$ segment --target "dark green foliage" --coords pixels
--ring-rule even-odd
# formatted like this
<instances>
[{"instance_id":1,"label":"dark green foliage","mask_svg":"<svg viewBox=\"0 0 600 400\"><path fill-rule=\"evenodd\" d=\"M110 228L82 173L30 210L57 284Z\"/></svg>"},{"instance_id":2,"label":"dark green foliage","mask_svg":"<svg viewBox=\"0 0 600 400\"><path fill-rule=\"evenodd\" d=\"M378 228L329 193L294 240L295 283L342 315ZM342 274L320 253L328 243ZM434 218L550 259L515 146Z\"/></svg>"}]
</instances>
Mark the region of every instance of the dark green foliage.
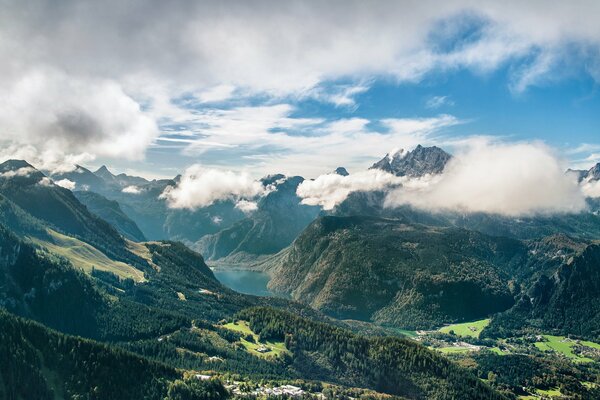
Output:
<instances>
[{"instance_id":1,"label":"dark green foliage","mask_svg":"<svg viewBox=\"0 0 600 400\"><path fill-rule=\"evenodd\" d=\"M482 378L490 378L491 384L498 389L505 390L515 393L525 394L522 387L545 389L559 388L562 394L567 395L572 394L574 399L590 399L599 398L600 388L587 388L580 383L589 381L600 372L597 365L575 364L567 360L553 359L546 359L530 355L521 355L515 354L499 356L491 352L479 352L472 356L477 365L477 374Z\"/></svg>"},{"instance_id":2,"label":"dark green foliage","mask_svg":"<svg viewBox=\"0 0 600 400\"><path fill-rule=\"evenodd\" d=\"M511 239L492 237L458 228L436 228L394 220L366 217L322 217L313 223L300 235L287 252L270 266L273 278L269 285L274 290L291 293L293 297L336 317L372 320L385 324L413 328L429 328L447 322L475 319L509 308L514 300L508 286L510 276L506 273L527 260L527 249L521 242Z\"/></svg>"},{"instance_id":3,"label":"dark green foliage","mask_svg":"<svg viewBox=\"0 0 600 400\"><path fill-rule=\"evenodd\" d=\"M105 220L118 230L123 236L131 240L140 242L146 240L143 234L138 227L135 222L130 219L122 210L118 202L108 199L103 196L93 192L87 191L77 191L73 193L82 204L83 204L94 214Z\"/></svg>"},{"instance_id":4,"label":"dark green foliage","mask_svg":"<svg viewBox=\"0 0 600 400\"><path fill-rule=\"evenodd\" d=\"M414 398L441 399L498 399L502 398L473 376L441 356L413 341L398 338L384 337L365 338L327 324L310 321L286 312L268 308L254 308L240 312L238 318L248 320L252 330L260 335L261 339L272 339L285 341L286 345L293 353L293 367L309 378L327 380L352 386L367 387L386 393Z\"/></svg>"},{"instance_id":5,"label":"dark green foliage","mask_svg":"<svg viewBox=\"0 0 600 400\"><path fill-rule=\"evenodd\" d=\"M41 325L12 316L0 310L0 397L8 400L25 398L30 399L52 399L56 396L64 398L99 399L115 399L142 398L162 400L167 393L169 382L178 378L179 374L173 369L163 365L148 361L125 351L99 344L91 341L64 335L46 328Z\"/></svg>"},{"instance_id":6,"label":"dark green foliage","mask_svg":"<svg viewBox=\"0 0 600 400\"><path fill-rule=\"evenodd\" d=\"M565 335L571 334L596 340L600 338L600 245L589 245L581 254L576 256L561 266L549 277L545 275L540 276L528 291L512 309L493 318L491 325L482 333L491 337L501 337L520 332L523 326L531 326L538 329Z\"/></svg>"},{"instance_id":7,"label":"dark green foliage","mask_svg":"<svg viewBox=\"0 0 600 400\"><path fill-rule=\"evenodd\" d=\"M167 400L222 400L227 399L229 395L220 381L212 379L208 380L200 380L192 378L187 380L177 380L169 384Z\"/></svg>"}]
</instances>

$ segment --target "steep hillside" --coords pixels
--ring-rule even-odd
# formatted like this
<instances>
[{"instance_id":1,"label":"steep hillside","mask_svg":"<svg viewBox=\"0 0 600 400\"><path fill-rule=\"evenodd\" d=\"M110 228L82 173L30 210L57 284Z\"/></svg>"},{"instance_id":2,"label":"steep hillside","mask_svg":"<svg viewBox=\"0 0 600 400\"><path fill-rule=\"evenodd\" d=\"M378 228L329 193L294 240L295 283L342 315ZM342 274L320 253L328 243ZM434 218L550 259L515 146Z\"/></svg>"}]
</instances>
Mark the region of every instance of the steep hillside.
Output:
<instances>
[{"instance_id":1,"label":"steep hillside","mask_svg":"<svg viewBox=\"0 0 600 400\"><path fill-rule=\"evenodd\" d=\"M500 336L512 334L520 331L525 327L549 331L565 335L572 334L599 340L600 336L600 245L594 244L588 246L579 254L571 258L563 264L551 275L541 275L530 287L513 308L493 318L491 324L484 333L490 336Z\"/></svg>"},{"instance_id":2,"label":"steep hillside","mask_svg":"<svg viewBox=\"0 0 600 400\"><path fill-rule=\"evenodd\" d=\"M314 222L278 257L268 267L273 278L268 286L273 290L290 294L295 298L336 317L364 319L401 327L427 328L447 322L479 318L509 308L514 301L509 288L510 276L506 273L527 260L527 248L521 242L510 239L492 237L461 229L451 228L437 228L391 220L367 217L323 217Z\"/></svg>"},{"instance_id":3,"label":"steep hillside","mask_svg":"<svg viewBox=\"0 0 600 400\"><path fill-rule=\"evenodd\" d=\"M246 218L215 234L203 237L195 246L207 259L212 260L235 256L243 258L247 255L251 258L261 255L274 254L290 244L297 236L318 214L319 208L300 204L301 199L296 195L296 190L299 184L303 181L303 177L290 177L276 176L263 183L274 186L274 190L258 202L258 209Z\"/></svg>"},{"instance_id":4,"label":"steep hillside","mask_svg":"<svg viewBox=\"0 0 600 400\"><path fill-rule=\"evenodd\" d=\"M182 398L175 395L174 387L183 385L198 386L193 382L182 382L182 374L171 367L148 360L123 350L87 340L62 334L47 328L42 325L16 317L0 310L0 398L9 400L24 399L50 400L64 398L125 399L134 399L138 398L162 400ZM225 390L220 382L213 381L202 384L204 393L210 393L210 398L216 399L226 398Z\"/></svg>"},{"instance_id":5,"label":"steep hillside","mask_svg":"<svg viewBox=\"0 0 600 400\"><path fill-rule=\"evenodd\" d=\"M103 196L94 192L88 191L76 191L72 194L94 214L108 222L114 227L125 237L134 241L146 241L145 237L135 222L128 217L122 210L118 202L110 200Z\"/></svg>"},{"instance_id":6,"label":"steep hillside","mask_svg":"<svg viewBox=\"0 0 600 400\"><path fill-rule=\"evenodd\" d=\"M110 224L93 214L82 204L75 197L72 192L54 184L50 179L24 161L13 160L0 164L0 193L31 215L42 221L50 227L56 230L76 237L98 248L114 259L129 262L135 262L139 261L134 255L125 250L126 243L119 233Z\"/></svg>"}]
</instances>

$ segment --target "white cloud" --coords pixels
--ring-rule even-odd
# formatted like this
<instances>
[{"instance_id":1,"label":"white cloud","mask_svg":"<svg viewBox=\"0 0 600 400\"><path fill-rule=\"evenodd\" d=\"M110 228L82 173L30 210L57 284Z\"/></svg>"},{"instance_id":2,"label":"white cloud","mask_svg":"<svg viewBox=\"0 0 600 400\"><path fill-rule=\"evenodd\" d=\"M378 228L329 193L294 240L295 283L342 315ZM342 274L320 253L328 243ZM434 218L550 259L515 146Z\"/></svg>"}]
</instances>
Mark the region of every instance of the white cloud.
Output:
<instances>
[{"instance_id":1,"label":"white cloud","mask_svg":"<svg viewBox=\"0 0 600 400\"><path fill-rule=\"evenodd\" d=\"M235 90L235 86L231 85L217 85L207 90L202 92L198 95L198 99L203 103L218 102L227 100L231 98L234 94Z\"/></svg>"},{"instance_id":2,"label":"white cloud","mask_svg":"<svg viewBox=\"0 0 600 400\"><path fill-rule=\"evenodd\" d=\"M188 148L188 154L199 154L207 149L232 148L245 151L242 156L272 158L269 153L254 151L270 128L294 130L297 126L281 126L293 119L288 112L281 121L251 120L250 111L264 117L274 103L289 103L307 96L343 107L356 107L356 96L365 91L373 81L416 82L426 79L430 73L465 69L484 74L508 65L509 85L516 92L551 81L565 69L585 70L597 81L600 76L600 3L592 1L561 2L533 1L482 1L464 0L405 2L317 1L289 2L233 0L225 7L214 2L106 1L101 3L65 0L58 6L51 1L35 0L31 2L7 1L0 14L0 129L0 137L16 147L32 146L40 160L36 165L66 168L65 156L72 159L117 158L140 159L153 143L158 135L157 122L187 125L192 140L208 129L210 136ZM175 101L186 97L204 105L225 100L237 105L262 103L264 110L248 106L244 124L236 118L243 109L197 111ZM347 152L332 134L322 140L290 139L283 149L298 151L304 143L313 148L334 142L338 153ZM302 165L298 154L274 159L273 169L290 164L294 170ZM278 146L289 137L270 134L268 145ZM355 148L349 143L350 162L356 162ZM478 32L464 40L473 24ZM308 157L304 163L314 165L317 158ZM224 127L222 119L233 119ZM253 144L247 137L258 136ZM369 142L367 148L380 148ZM319 168L330 168L321 162Z\"/></svg>"},{"instance_id":3,"label":"white cloud","mask_svg":"<svg viewBox=\"0 0 600 400\"><path fill-rule=\"evenodd\" d=\"M317 118L293 118L295 108L289 104L278 104L273 106L240 107L227 110L209 109L197 112L194 122L197 138L183 151L188 155L201 155L206 159L210 154L220 160L226 155L230 158L238 152L242 155L239 160L261 175L275 171L291 175L316 175L339 166L363 168L365 161L373 162L394 147L412 148L419 144L438 142L445 129L464 122L453 116L444 114L428 118L397 118L378 121L382 128L375 130L369 127L370 120L362 118L350 118L327 121Z\"/></svg>"},{"instance_id":4,"label":"white cloud","mask_svg":"<svg viewBox=\"0 0 600 400\"><path fill-rule=\"evenodd\" d=\"M196 164L186 169L179 182L176 186L168 186L160 196L160 198L165 199L169 207L174 208L181 208L194 209L208 206L219 200L234 200L247 199L266 194L267 189L259 182L250 177L246 172L238 173L213 169L208 169Z\"/></svg>"},{"instance_id":5,"label":"white cloud","mask_svg":"<svg viewBox=\"0 0 600 400\"><path fill-rule=\"evenodd\" d=\"M450 96L433 96L426 101L425 106L426 108L431 109L436 109L446 105L450 106L454 105L454 102L448 97Z\"/></svg>"},{"instance_id":6,"label":"white cloud","mask_svg":"<svg viewBox=\"0 0 600 400\"><path fill-rule=\"evenodd\" d=\"M60 180L53 182L57 185L66 189L70 190L74 190L76 186L76 183L70 180L65 178L65 179Z\"/></svg>"},{"instance_id":7,"label":"white cloud","mask_svg":"<svg viewBox=\"0 0 600 400\"><path fill-rule=\"evenodd\" d=\"M51 69L37 69L25 73L18 79L0 88L0 130L4 144L8 141L14 147L41 161L42 166L52 165L58 167L68 161L90 160L98 156L114 158L141 159L144 155L146 149L158 134L156 122L142 112L138 103L126 94L118 83L108 80L88 79L80 80ZM23 145L28 146L25 152L18 148Z\"/></svg>"},{"instance_id":8,"label":"white cloud","mask_svg":"<svg viewBox=\"0 0 600 400\"><path fill-rule=\"evenodd\" d=\"M131 194L139 194L141 193L141 189L136 186L132 185L131 185L122 189L123 194L124 193Z\"/></svg>"},{"instance_id":9,"label":"white cloud","mask_svg":"<svg viewBox=\"0 0 600 400\"><path fill-rule=\"evenodd\" d=\"M258 204L254 201L243 200L239 200L236 204L235 207L245 213L250 213L257 210L258 208Z\"/></svg>"},{"instance_id":10,"label":"white cloud","mask_svg":"<svg viewBox=\"0 0 600 400\"><path fill-rule=\"evenodd\" d=\"M577 212L584 210L586 206L583 193L578 185L575 177L565 173L566 165L555 155L551 149L540 143L499 144L479 140L472 143L471 147L456 155L446 167L443 174L432 178L427 182L423 181L394 190L387 197L386 204L391 207L404 204L409 204L426 210L437 211L479 212L516 216L537 214Z\"/></svg>"},{"instance_id":11,"label":"white cloud","mask_svg":"<svg viewBox=\"0 0 600 400\"><path fill-rule=\"evenodd\" d=\"M8 179L15 177L26 177L30 175L31 173L35 171L35 169L31 167L23 167L16 170L10 170L0 173L0 177Z\"/></svg>"},{"instance_id":12,"label":"white cloud","mask_svg":"<svg viewBox=\"0 0 600 400\"><path fill-rule=\"evenodd\" d=\"M587 197L596 198L600 198L600 181L596 180L586 180L580 184L583 192Z\"/></svg>"},{"instance_id":13,"label":"white cloud","mask_svg":"<svg viewBox=\"0 0 600 400\"><path fill-rule=\"evenodd\" d=\"M386 190L402 183L407 179L376 169L358 172L350 175L344 176L336 174L328 174L320 176L314 180L305 180L298 186L297 191L298 196L302 198L302 204L322 206L326 210L331 210L347 198L350 193L358 191L373 191Z\"/></svg>"},{"instance_id":14,"label":"white cloud","mask_svg":"<svg viewBox=\"0 0 600 400\"><path fill-rule=\"evenodd\" d=\"M42 186L49 187L54 185L54 183L51 179L47 177L44 177L37 183Z\"/></svg>"}]
</instances>

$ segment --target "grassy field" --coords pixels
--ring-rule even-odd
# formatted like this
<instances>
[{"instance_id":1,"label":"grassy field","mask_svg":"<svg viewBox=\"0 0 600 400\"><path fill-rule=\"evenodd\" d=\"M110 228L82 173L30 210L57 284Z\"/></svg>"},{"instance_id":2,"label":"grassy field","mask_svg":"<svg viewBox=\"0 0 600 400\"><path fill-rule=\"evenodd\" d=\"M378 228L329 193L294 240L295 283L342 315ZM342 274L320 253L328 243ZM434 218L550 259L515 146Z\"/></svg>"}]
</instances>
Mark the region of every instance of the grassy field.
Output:
<instances>
[{"instance_id":1,"label":"grassy field","mask_svg":"<svg viewBox=\"0 0 600 400\"><path fill-rule=\"evenodd\" d=\"M143 272L125 263L112 260L100 251L92 246L77 239L67 236L61 234L52 230L48 230L51 240L42 240L31 238L33 242L60 256L67 258L74 266L83 270L90 274L93 268L99 270L112 272L121 278L130 278L137 282L144 282L145 280Z\"/></svg>"},{"instance_id":2,"label":"grassy field","mask_svg":"<svg viewBox=\"0 0 600 400\"><path fill-rule=\"evenodd\" d=\"M589 358L579 356L573 352L573 348L577 343L562 336L543 335L545 341L536 342L535 345L540 351L552 351L561 354L574 361L579 362L592 362L593 360ZM589 347L600 348L596 343L582 341L581 344Z\"/></svg>"},{"instance_id":3,"label":"grassy field","mask_svg":"<svg viewBox=\"0 0 600 400\"><path fill-rule=\"evenodd\" d=\"M478 338L481 332L489 323L491 319L484 319L482 320L445 326L439 329L440 332L448 334L453 331L455 335L460 336L466 337L467 336L471 337Z\"/></svg>"},{"instance_id":4,"label":"grassy field","mask_svg":"<svg viewBox=\"0 0 600 400\"><path fill-rule=\"evenodd\" d=\"M254 338L253 342L249 341L243 338L239 341L249 353L259 357L266 358L275 357L289 352L286 348L284 342L279 342L269 341L259 342L258 335L251 330L246 321L237 321L223 325L224 328L238 332L246 336L250 335ZM257 350L262 347L266 347L270 349L270 352L262 353Z\"/></svg>"},{"instance_id":5,"label":"grassy field","mask_svg":"<svg viewBox=\"0 0 600 400\"><path fill-rule=\"evenodd\" d=\"M436 348L434 349L438 351L445 354L462 353L466 353L474 350L464 347L442 347L440 348Z\"/></svg>"}]
</instances>

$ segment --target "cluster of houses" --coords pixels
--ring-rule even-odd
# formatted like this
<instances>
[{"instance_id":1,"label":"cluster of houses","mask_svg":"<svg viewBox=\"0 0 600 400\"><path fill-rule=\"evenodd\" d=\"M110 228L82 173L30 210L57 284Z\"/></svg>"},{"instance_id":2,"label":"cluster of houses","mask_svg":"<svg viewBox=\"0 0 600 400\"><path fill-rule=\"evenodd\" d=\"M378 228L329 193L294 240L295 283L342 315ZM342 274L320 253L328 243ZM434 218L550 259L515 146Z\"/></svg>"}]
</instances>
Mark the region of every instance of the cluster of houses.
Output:
<instances>
[{"instance_id":1,"label":"cluster of houses","mask_svg":"<svg viewBox=\"0 0 600 400\"><path fill-rule=\"evenodd\" d=\"M242 392L239 387L235 387L231 388L232 394L239 396L261 396L265 395L274 396L279 396L300 397L306 393L306 392L299 387L291 385L282 385L284 386L272 387L259 387L255 389L250 392Z\"/></svg>"}]
</instances>

